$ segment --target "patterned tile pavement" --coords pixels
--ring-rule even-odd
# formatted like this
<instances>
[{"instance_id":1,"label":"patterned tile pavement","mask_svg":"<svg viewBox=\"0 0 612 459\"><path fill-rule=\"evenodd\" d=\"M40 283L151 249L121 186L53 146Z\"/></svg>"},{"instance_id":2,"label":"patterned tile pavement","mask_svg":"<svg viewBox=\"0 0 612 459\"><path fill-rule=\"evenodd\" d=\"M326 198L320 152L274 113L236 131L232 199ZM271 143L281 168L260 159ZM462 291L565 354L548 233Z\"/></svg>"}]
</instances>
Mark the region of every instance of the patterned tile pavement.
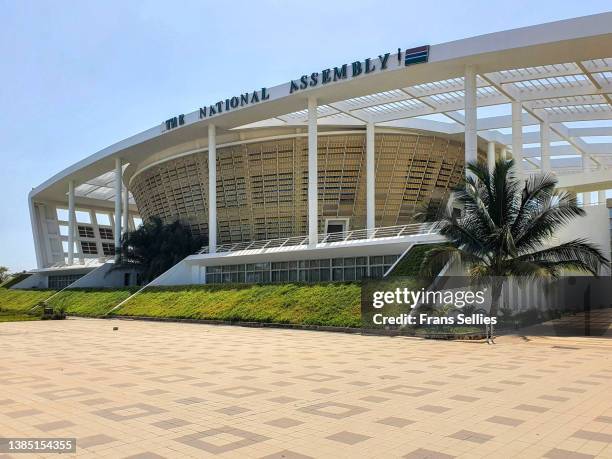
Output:
<instances>
[{"instance_id":1,"label":"patterned tile pavement","mask_svg":"<svg viewBox=\"0 0 612 459\"><path fill-rule=\"evenodd\" d=\"M148 322L71 319L65 321L0 323L0 435L6 437L77 437L77 457L138 458L220 457L229 458L510 458L612 458L612 339L501 337L496 345L468 342L448 342L316 332Z\"/></svg>"}]
</instances>

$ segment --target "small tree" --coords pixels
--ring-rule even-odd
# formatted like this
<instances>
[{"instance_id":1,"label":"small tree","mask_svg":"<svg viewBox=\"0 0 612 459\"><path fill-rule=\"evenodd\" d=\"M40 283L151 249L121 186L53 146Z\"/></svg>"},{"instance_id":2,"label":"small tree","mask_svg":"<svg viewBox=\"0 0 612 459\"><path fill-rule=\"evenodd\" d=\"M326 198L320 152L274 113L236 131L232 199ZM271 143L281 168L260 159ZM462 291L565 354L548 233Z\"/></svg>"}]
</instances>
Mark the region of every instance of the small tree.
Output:
<instances>
[{"instance_id":1,"label":"small tree","mask_svg":"<svg viewBox=\"0 0 612 459\"><path fill-rule=\"evenodd\" d=\"M10 277L9 270L8 268L4 266L0 266L0 283L2 283L6 281Z\"/></svg>"},{"instance_id":2,"label":"small tree","mask_svg":"<svg viewBox=\"0 0 612 459\"><path fill-rule=\"evenodd\" d=\"M196 252L205 243L205 239L193 235L189 226L178 220L165 225L159 217L152 217L146 221L136 230L128 233L123 237L120 261L117 265L117 269L129 267L138 269L142 273L143 281L147 282L152 280L166 271L186 257Z\"/></svg>"},{"instance_id":3,"label":"small tree","mask_svg":"<svg viewBox=\"0 0 612 459\"><path fill-rule=\"evenodd\" d=\"M439 222L440 233L449 239L450 244L431 249L424 258L423 267L428 272L450 262L457 262L467 268L469 276L477 283L491 279L492 299L490 314L496 316L503 284L503 277L516 276L535 278L557 277L563 270L575 270L597 275L600 266L608 261L598 248L585 239L578 238L556 246L545 246L556 231L574 219L585 214L584 210L577 206L575 198L556 189L557 180L548 174L531 176L523 183L514 176L514 161L498 160L492 173L484 163L469 163L467 169L470 174L455 192L455 200L464 208L460 218L448 208Z\"/></svg>"}]
</instances>

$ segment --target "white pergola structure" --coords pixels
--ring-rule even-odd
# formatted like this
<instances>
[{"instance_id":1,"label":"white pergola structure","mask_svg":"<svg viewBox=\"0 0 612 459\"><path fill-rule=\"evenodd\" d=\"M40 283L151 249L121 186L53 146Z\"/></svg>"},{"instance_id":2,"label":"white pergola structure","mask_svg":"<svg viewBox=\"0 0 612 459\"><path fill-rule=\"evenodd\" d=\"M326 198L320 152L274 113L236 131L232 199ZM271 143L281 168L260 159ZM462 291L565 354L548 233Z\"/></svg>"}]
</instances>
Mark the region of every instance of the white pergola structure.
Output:
<instances>
[{"instance_id":1,"label":"white pergola structure","mask_svg":"<svg viewBox=\"0 0 612 459\"><path fill-rule=\"evenodd\" d=\"M491 34L430 46L428 63L405 66L401 49L396 60L392 52L384 67L381 56L371 59L378 70L294 91L293 82L266 89L267 97L255 103L203 115L201 109L180 116L181 123L175 126L164 123L102 150L58 174L32 191L30 201L34 237L40 268L43 257L40 215L35 212L36 203L51 200L69 202L72 228L75 202L104 202L110 206L114 203L115 221L115 245L119 245L122 209L132 205L127 191L122 203L122 189L137 172L177 155L207 152L209 160L208 180L210 253L214 255L216 247L216 152L218 147L235 144L246 139L259 128L294 128L308 137L308 236L311 246L317 245L317 144L318 126L363 127L366 133L367 228L372 230L375 219L375 134L377 129L398 129L441 134L465 139L465 161L475 161L478 149L487 151L488 163L492 165L497 155L512 155L522 175L546 171L559 175L560 185L574 191L599 191L600 202L606 196L600 192L612 188L612 67L612 12Z\"/></svg>"}]
</instances>

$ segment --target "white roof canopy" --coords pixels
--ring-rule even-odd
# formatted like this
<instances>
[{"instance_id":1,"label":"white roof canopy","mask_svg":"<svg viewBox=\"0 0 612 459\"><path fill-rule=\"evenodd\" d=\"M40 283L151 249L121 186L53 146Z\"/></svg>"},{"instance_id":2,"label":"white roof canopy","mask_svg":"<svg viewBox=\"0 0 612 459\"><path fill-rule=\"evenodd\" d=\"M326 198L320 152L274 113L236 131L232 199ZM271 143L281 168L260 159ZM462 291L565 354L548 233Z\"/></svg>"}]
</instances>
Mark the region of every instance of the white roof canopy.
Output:
<instances>
[{"instance_id":1,"label":"white roof canopy","mask_svg":"<svg viewBox=\"0 0 612 459\"><path fill-rule=\"evenodd\" d=\"M539 166L539 123L546 118L550 122L552 166L557 171L581 166L582 158L588 158L599 168L612 165L612 12L495 33L431 46L428 62L407 67L391 58L387 69L293 92L289 83L267 88L268 99L200 119L199 109L184 115L185 124L167 131L163 123L94 154L59 173L32 191L30 199L59 199L65 196L68 180L76 180L78 197L112 201L112 173L115 157L121 157L125 163L136 164L173 152L177 153L205 148L208 124L216 124L218 145L239 140L241 134L255 127L298 127L306 125L306 100L311 96L318 100L318 123L323 126L359 126L371 121L382 127L397 127L460 136L464 129L464 75L466 66L473 66L477 74L478 135L482 140L511 145L511 101L521 101L523 108L525 170Z\"/></svg>"}]
</instances>

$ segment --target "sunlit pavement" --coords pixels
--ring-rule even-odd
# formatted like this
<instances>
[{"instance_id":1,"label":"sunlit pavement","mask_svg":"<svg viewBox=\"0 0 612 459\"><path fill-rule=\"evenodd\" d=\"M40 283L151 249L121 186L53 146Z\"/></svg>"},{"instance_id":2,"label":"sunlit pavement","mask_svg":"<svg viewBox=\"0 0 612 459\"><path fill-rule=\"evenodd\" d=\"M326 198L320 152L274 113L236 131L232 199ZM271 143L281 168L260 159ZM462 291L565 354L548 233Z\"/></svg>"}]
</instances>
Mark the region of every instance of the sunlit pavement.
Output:
<instances>
[{"instance_id":1,"label":"sunlit pavement","mask_svg":"<svg viewBox=\"0 0 612 459\"><path fill-rule=\"evenodd\" d=\"M78 456L119 458L198 457L274 458L339 457L419 458L484 457L612 458L612 339L502 336L495 345L471 342L452 342L367 336L334 333L167 323L70 319L72 320L0 324L0 434L4 437L77 437Z\"/></svg>"}]
</instances>

